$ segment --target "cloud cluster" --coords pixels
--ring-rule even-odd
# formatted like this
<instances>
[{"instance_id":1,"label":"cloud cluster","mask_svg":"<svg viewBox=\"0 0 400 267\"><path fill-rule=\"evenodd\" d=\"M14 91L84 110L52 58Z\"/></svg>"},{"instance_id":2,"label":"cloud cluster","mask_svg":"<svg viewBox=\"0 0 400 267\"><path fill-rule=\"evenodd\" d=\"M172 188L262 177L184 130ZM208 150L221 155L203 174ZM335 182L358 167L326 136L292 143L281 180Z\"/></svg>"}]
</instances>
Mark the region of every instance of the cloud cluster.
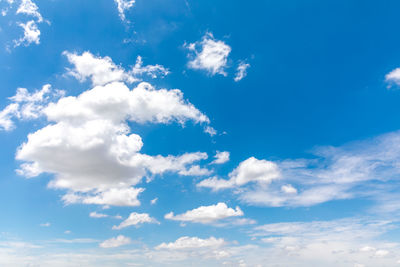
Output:
<instances>
[{"instance_id":1,"label":"cloud cluster","mask_svg":"<svg viewBox=\"0 0 400 267\"><path fill-rule=\"evenodd\" d=\"M276 161L259 160L252 157L240 163L238 167L229 174L229 180L212 177L204 180L197 184L198 187L210 188L214 191L230 188L236 189L235 193L241 201L251 205L270 206L276 207L285 206L310 206L333 200L360 197L367 197L380 202L379 210L394 211L398 203L390 192L400 187L397 178L400 173L400 168L397 162L400 160L400 132L395 132L379 136L371 140L360 141L337 147L321 147L314 150L314 158Z\"/></svg>"},{"instance_id":2,"label":"cloud cluster","mask_svg":"<svg viewBox=\"0 0 400 267\"><path fill-rule=\"evenodd\" d=\"M15 14L23 14L35 18L34 20L30 20L25 23L19 22L18 24L24 31L24 36L17 40L14 40L15 47L19 46L23 44L26 46L30 45L31 43L40 44L40 35L41 33L38 27L38 23L43 23L43 18L39 11L39 10L36 4L30 0L22 0Z\"/></svg>"}]
</instances>

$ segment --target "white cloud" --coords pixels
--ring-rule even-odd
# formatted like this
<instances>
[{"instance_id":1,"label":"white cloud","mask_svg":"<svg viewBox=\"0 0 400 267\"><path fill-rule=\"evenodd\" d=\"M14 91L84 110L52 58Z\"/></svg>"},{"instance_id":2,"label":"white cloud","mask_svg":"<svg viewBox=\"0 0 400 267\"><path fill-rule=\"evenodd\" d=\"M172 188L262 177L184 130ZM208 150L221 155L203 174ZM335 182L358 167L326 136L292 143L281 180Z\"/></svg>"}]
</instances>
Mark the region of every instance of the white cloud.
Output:
<instances>
[{"instance_id":1,"label":"white cloud","mask_svg":"<svg viewBox=\"0 0 400 267\"><path fill-rule=\"evenodd\" d=\"M131 68L130 73L135 76L140 76L145 74L150 76L152 78L157 78L158 76L163 77L169 74L170 73L168 69L163 66L158 64L154 65L143 65L143 61L141 56L137 56L136 62L132 69Z\"/></svg>"},{"instance_id":2,"label":"white cloud","mask_svg":"<svg viewBox=\"0 0 400 267\"><path fill-rule=\"evenodd\" d=\"M157 197L155 198L150 201L151 205L155 205L157 203L158 199Z\"/></svg>"},{"instance_id":3,"label":"white cloud","mask_svg":"<svg viewBox=\"0 0 400 267\"><path fill-rule=\"evenodd\" d=\"M88 215L92 218L104 218L109 217L109 215L95 212L92 212Z\"/></svg>"},{"instance_id":4,"label":"white cloud","mask_svg":"<svg viewBox=\"0 0 400 267\"><path fill-rule=\"evenodd\" d=\"M7 106L1 111L0 112L0 128L6 131L10 131L11 130L15 127L13 122L12 119L14 116L18 116L19 112L19 105L15 103L11 104L10 104Z\"/></svg>"},{"instance_id":5,"label":"white cloud","mask_svg":"<svg viewBox=\"0 0 400 267\"><path fill-rule=\"evenodd\" d=\"M56 99L64 95L64 91L60 90L52 90L50 84L45 84L41 90L37 90L30 94L26 88L18 88L16 93L13 97L9 97L12 103L7 106L4 110L0 112L0 127L6 130L10 130L14 128L13 118L25 120L36 119L43 115L42 112L44 108L50 100Z\"/></svg>"},{"instance_id":6,"label":"white cloud","mask_svg":"<svg viewBox=\"0 0 400 267\"><path fill-rule=\"evenodd\" d=\"M135 4L136 0L114 0L117 5L118 10L119 14L120 17L122 21L125 21L126 19L125 15L125 11L129 9Z\"/></svg>"},{"instance_id":7,"label":"white cloud","mask_svg":"<svg viewBox=\"0 0 400 267\"><path fill-rule=\"evenodd\" d=\"M374 213L378 211L387 213L399 211L397 197L391 193L400 186L395 182L400 172L400 166L398 162L400 158L400 150L397 144L400 143L400 131L379 136L370 140L360 141L337 147L321 147L314 150L314 157L309 159L284 160L263 164L256 159L244 161L233 171L229 175L229 180L212 177L201 181L197 186L210 188L214 191L229 188L234 188L239 200L251 205L280 207L281 206L310 206L334 200L356 198L367 198L377 201L377 205L373 207ZM263 171L260 167L253 169L258 171L251 172L255 161L260 166L264 166L266 175L262 175Z\"/></svg>"},{"instance_id":8,"label":"white cloud","mask_svg":"<svg viewBox=\"0 0 400 267\"><path fill-rule=\"evenodd\" d=\"M390 88L392 84L400 85L400 68L396 68L385 76L385 80L388 84L389 82L389 88Z\"/></svg>"},{"instance_id":9,"label":"white cloud","mask_svg":"<svg viewBox=\"0 0 400 267\"><path fill-rule=\"evenodd\" d=\"M209 174L208 170L201 168L194 163L207 158L207 154L199 152L193 153L188 153L178 156L152 156L139 153L143 145L141 137L135 134L130 134L130 129L126 120L142 123L169 123L175 121L184 124L188 119L198 123L208 123L209 119L190 103L184 100L182 92L178 89L170 90L163 89L157 90L147 83L142 83L132 90L121 83L112 83L104 86L98 86L91 90L86 91L76 97L63 97L58 102L50 104L41 111L52 123L37 131L28 135L28 140L18 148L16 159L24 161L17 173L30 177L36 176L44 172L55 174L55 178L49 183L50 187L68 189L72 191L63 198L66 203L80 203L104 205L136 206L140 204L136 197L143 189L134 189L129 187L137 184L145 176L174 172L184 175L192 175Z\"/></svg>"},{"instance_id":10,"label":"white cloud","mask_svg":"<svg viewBox=\"0 0 400 267\"><path fill-rule=\"evenodd\" d=\"M18 27L19 25L24 31L24 36L17 40L14 40L14 43L15 47L20 46L22 43L26 46L31 45L29 44L34 43L38 45L40 42L40 35L41 33L37 26L36 22L32 20L29 21L25 23L18 23Z\"/></svg>"},{"instance_id":11,"label":"white cloud","mask_svg":"<svg viewBox=\"0 0 400 267\"><path fill-rule=\"evenodd\" d=\"M202 239L197 237L192 237L185 236L178 238L175 242L167 243L162 243L154 248L157 249L179 250L191 249L195 249L208 247L214 248L222 246L226 243L224 239L220 238L211 237L206 239Z\"/></svg>"},{"instance_id":12,"label":"white cloud","mask_svg":"<svg viewBox=\"0 0 400 267\"><path fill-rule=\"evenodd\" d=\"M118 81L125 81L131 83L137 81L137 79L125 71L122 67L115 64L110 57L97 57L89 52L85 52L80 55L72 53L66 51L62 53L67 57L67 58L70 63L74 65L74 69L68 69L68 74L73 76L79 80L84 82L87 78L91 79L93 85L103 85L111 82Z\"/></svg>"},{"instance_id":13,"label":"white cloud","mask_svg":"<svg viewBox=\"0 0 400 267\"><path fill-rule=\"evenodd\" d=\"M40 224L41 227L49 227L52 225L48 222Z\"/></svg>"},{"instance_id":14,"label":"white cloud","mask_svg":"<svg viewBox=\"0 0 400 267\"><path fill-rule=\"evenodd\" d=\"M238 206L234 209L230 208L224 203L221 202L215 205L205 206L200 206L200 207L186 212L182 214L176 215L172 212L169 213L164 216L166 219L186 222L193 222L206 224L215 222L219 220L225 219L230 217L243 216L242 210Z\"/></svg>"},{"instance_id":15,"label":"white cloud","mask_svg":"<svg viewBox=\"0 0 400 267\"><path fill-rule=\"evenodd\" d=\"M202 181L196 186L202 187L206 187L211 188L214 190L219 190L227 188L237 187L242 186L248 183L255 182L261 185L268 185L272 181L280 177L280 172L277 164L273 162L265 160L259 160L253 157L251 157L246 160L240 163L238 167L229 174L230 179L228 180L218 179L217 177L213 177Z\"/></svg>"},{"instance_id":16,"label":"white cloud","mask_svg":"<svg viewBox=\"0 0 400 267\"><path fill-rule=\"evenodd\" d=\"M228 162L230 158L230 152L226 151L221 151L223 152L217 151L216 155L214 156L215 160L210 163L213 164L222 164Z\"/></svg>"},{"instance_id":17,"label":"white cloud","mask_svg":"<svg viewBox=\"0 0 400 267\"><path fill-rule=\"evenodd\" d=\"M114 248L129 244L132 242L131 239L122 235L117 236L117 237L106 240L99 244L100 247L103 248Z\"/></svg>"},{"instance_id":18,"label":"white cloud","mask_svg":"<svg viewBox=\"0 0 400 267\"><path fill-rule=\"evenodd\" d=\"M63 201L67 204L83 203L84 204L108 205L117 206L139 206L141 202L137 199L139 194L145 190L142 188L134 188L131 187L127 188L112 188L102 191L95 191L91 193L87 194L77 193L70 193L63 196Z\"/></svg>"},{"instance_id":19,"label":"white cloud","mask_svg":"<svg viewBox=\"0 0 400 267\"><path fill-rule=\"evenodd\" d=\"M140 224L147 223L154 223L159 224L159 222L155 219L149 216L149 214L145 213L140 213L132 212L127 219L122 222L117 226L113 226L112 229L117 230L131 226L136 226Z\"/></svg>"},{"instance_id":20,"label":"white cloud","mask_svg":"<svg viewBox=\"0 0 400 267\"><path fill-rule=\"evenodd\" d=\"M202 176L209 175L213 172L212 171L205 168L201 168L200 166L196 165L195 165L187 169L180 171L179 172L180 175L189 176Z\"/></svg>"},{"instance_id":21,"label":"white cloud","mask_svg":"<svg viewBox=\"0 0 400 267\"><path fill-rule=\"evenodd\" d=\"M71 69L67 69L69 74L82 82L88 79L90 79L93 85L105 85L105 84L117 81L123 81L129 83L137 82L141 80L140 76L147 75L153 78L157 78L158 76L163 77L169 74L169 70L160 65L143 65L142 57L138 56L135 64L132 69L127 71L122 67L114 63L110 57L97 57L89 52L84 52L80 55L76 53L71 53L65 50L63 53L74 67Z\"/></svg>"},{"instance_id":22,"label":"white cloud","mask_svg":"<svg viewBox=\"0 0 400 267\"><path fill-rule=\"evenodd\" d=\"M234 76L234 81L237 82L241 80L245 77L247 76L247 70L250 66L250 64L244 62L240 62L237 68L237 71L235 77Z\"/></svg>"},{"instance_id":23,"label":"white cloud","mask_svg":"<svg viewBox=\"0 0 400 267\"><path fill-rule=\"evenodd\" d=\"M16 14L25 14L31 16L36 17L36 18L38 22L42 22L43 20L42 16L39 12L38 10L39 10L36 4L30 0L22 0L17 10Z\"/></svg>"},{"instance_id":24,"label":"white cloud","mask_svg":"<svg viewBox=\"0 0 400 267\"><path fill-rule=\"evenodd\" d=\"M281 189L282 191L283 192L289 194L297 194L297 189L292 186L293 185L287 184L289 185L282 185Z\"/></svg>"},{"instance_id":25,"label":"white cloud","mask_svg":"<svg viewBox=\"0 0 400 267\"><path fill-rule=\"evenodd\" d=\"M188 63L188 67L195 69L206 70L210 75L220 74L226 76L227 74L224 69L227 65L227 59L231 51L231 47L224 43L223 41L217 40L213 37L212 33L206 33L203 37L202 41L185 45L189 50L195 54L191 54L194 58Z\"/></svg>"}]
</instances>

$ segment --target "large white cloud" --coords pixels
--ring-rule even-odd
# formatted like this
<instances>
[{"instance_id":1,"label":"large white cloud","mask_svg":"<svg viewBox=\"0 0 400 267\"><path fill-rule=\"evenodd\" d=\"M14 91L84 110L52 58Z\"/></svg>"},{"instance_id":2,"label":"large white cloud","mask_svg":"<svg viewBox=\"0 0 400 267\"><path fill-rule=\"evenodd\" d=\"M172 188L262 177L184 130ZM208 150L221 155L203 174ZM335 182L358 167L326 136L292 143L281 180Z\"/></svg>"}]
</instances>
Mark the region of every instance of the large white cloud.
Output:
<instances>
[{"instance_id":1,"label":"large white cloud","mask_svg":"<svg viewBox=\"0 0 400 267\"><path fill-rule=\"evenodd\" d=\"M231 47L222 41L217 40L213 37L212 33L206 33L200 42L192 43L186 46L193 54L193 59L188 63L188 67L195 69L206 70L210 75L220 74L226 76L225 68L227 65L227 60L229 55L231 51Z\"/></svg>"},{"instance_id":2,"label":"large white cloud","mask_svg":"<svg viewBox=\"0 0 400 267\"><path fill-rule=\"evenodd\" d=\"M215 205L205 206L200 206L200 207L186 212L182 214L175 215L171 212L165 215L166 219L179 221L186 222L193 222L206 224L215 222L227 218L239 216L244 216L242 211L238 206L234 209L228 207L225 203L221 202Z\"/></svg>"},{"instance_id":3,"label":"large white cloud","mask_svg":"<svg viewBox=\"0 0 400 267\"><path fill-rule=\"evenodd\" d=\"M32 43L39 45L40 41L40 35L41 33L38 27L38 24L43 22L43 18L39 11L38 7L33 1L29 0L22 0L15 14L21 14L29 16L34 18L34 20L30 20L24 23L18 21L17 25L24 29L24 36L18 39L19 40L14 40L14 46L16 47L22 45L28 46ZM11 4L13 2L7 1ZM45 21L49 24L51 22ZM6 10L4 14L6 14Z\"/></svg>"},{"instance_id":4,"label":"large white cloud","mask_svg":"<svg viewBox=\"0 0 400 267\"><path fill-rule=\"evenodd\" d=\"M121 66L114 63L110 57L98 57L87 51L80 54L64 51L63 53L67 58L69 62L74 66L68 69L68 74L76 78L81 81L85 81L86 79L90 79L93 85L104 85L111 82L120 81L131 83L136 82L141 80L141 76L148 75L153 78L157 78L158 76L163 77L169 73L169 70L160 65L143 65L142 57L138 56L135 64L132 69L127 71Z\"/></svg>"},{"instance_id":5,"label":"large white cloud","mask_svg":"<svg viewBox=\"0 0 400 267\"><path fill-rule=\"evenodd\" d=\"M132 212L127 219L122 222L117 226L116 225L112 227L112 229L117 230L131 226L136 226L140 224L147 223L154 223L158 224L159 222L155 219L149 216L149 214L145 213L140 213Z\"/></svg>"},{"instance_id":6,"label":"large white cloud","mask_svg":"<svg viewBox=\"0 0 400 267\"><path fill-rule=\"evenodd\" d=\"M194 163L207 158L207 154L198 152L192 153L186 153L179 156L164 156L158 155L152 156L140 153L143 143L141 137L136 134L131 133L127 121L133 121L137 123L169 123L175 121L183 124L189 120L198 123L209 124L209 119L189 102L183 99L183 94L179 89L169 90L163 89L157 90L147 83L142 83L130 91L123 83L115 82L102 86L98 86L75 97L62 97L57 103L51 103L40 111L52 123L28 135L28 140L18 148L16 159L24 161L17 173L29 177L33 177L45 172L54 174L55 178L49 183L50 187L67 189L71 191L63 198L66 203L77 203L126 206L136 206L140 204L136 196L144 190L130 187L139 183L144 176L169 172L175 172L181 175L207 175L211 172ZM7 113L3 124L7 125Z\"/></svg>"}]
</instances>

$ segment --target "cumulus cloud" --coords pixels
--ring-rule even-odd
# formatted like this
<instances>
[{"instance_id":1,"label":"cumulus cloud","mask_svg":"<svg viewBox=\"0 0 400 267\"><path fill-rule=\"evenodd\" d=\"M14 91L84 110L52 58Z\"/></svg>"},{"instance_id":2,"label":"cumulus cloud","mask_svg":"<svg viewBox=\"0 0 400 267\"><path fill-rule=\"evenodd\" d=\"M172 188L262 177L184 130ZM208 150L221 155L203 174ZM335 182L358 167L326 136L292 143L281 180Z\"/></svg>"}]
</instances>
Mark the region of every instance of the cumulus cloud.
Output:
<instances>
[{"instance_id":1,"label":"cumulus cloud","mask_svg":"<svg viewBox=\"0 0 400 267\"><path fill-rule=\"evenodd\" d=\"M114 0L114 1L117 5L118 10L119 14L120 17L122 21L126 21L125 11L131 8L132 8L136 1L137 0Z\"/></svg>"},{"instance_id":2,"label":"cumulus cloud","mask_svg":"<svg viewBox=\"0 0 400 267\"><path fill-rule=\"evenodd\" d=\"M231 47L223 42L224 41L217 40L213 37L212 33L206 33L203 37L201 41L195 43L191 43L186 46L192 54L188 55L194 58L188 63L188 67L194 69L198 69L207 71L210 75L220 74L226 76L225 68L227 65L227 60L229 55L231 51Z\"/></svg>"},{"instance_id":3,"label":"cumulus cloud","mask_svg":"<svg viewBox=\"0 0 400 267\"><path fill-rule=\"evenodd\" d=\"M250 158L240 163L238 167L229 174L230 180L218 179L217 177L213 177L202 181L196 186L201 187L205 187L210 188L214 190L218 190L242 186L248 183L255 182L261 185L268 185L272 181L280 177L280 172L277 164L273 162L265 160L259 160L251 156Z\"/></svg>"},{"instance_id":4,"label":"cumulus cloud","mask_svg":"<svg viewBox=\"0 0 400 267\"><path fill-rule=\"evenodd\" d=\"M226 151L221 151L223 152L217 151L216 155L213 157L215 158L214 161L211 162L211 164L222 164L228 162L230 158L230 152Z\"/></svg>"},{"instance_id":5,"label":"cumulus cloud","mask_svg":"<svg viewBox=\"0 0 400 267\"><path fill-rule=\"evenodd\" d=\"M148 75L153 78L157 78L158 76L163 77L169 73L169 70L160 65L143 65L142 57L138 56L135 64L132 69L127 71L122 67L114 63L110 57L98 57L89 52L84 52L80 55L76 53L71 53L67 51L62 52L67 58L69 62L73 65L73 68L68 69L68 74L76 78L81 82L90 79L93 85L104 85L108 83L118 81L130 83L141 81L141 76Z\"/></svg>"},{"instance_id":6,"label":"cumulus cloud","mask_svg":"<svg viewBox=\"0 0 400 267\"><path fill-rule=\"evenodd\" d=\"M129 244L132 242L130 238L122 235L117 236L117 237L106 240L99 244L100 247L103 248L114 248Z\"/></svg>"},{"instance_id":7,"label":"cumulus cloud","mask_svg":"<svg viewBox=\"0 0 400 267\"><path fill-rule=\"evenodd\" d=\"M149 216L149 214L145 213L138 213L134 212L130 214L128 218L119 224L118 226L114 225L111 229L118 230L131 226L136 226L145 223L154 223L159 224L159 222L155 219Z\"/></svg>"},{"instance_id":8,"label":"cumulus cloud","mask_svg":"<svg viewBox=\"0 0 400 267\"><path fill-rule=\"evenodd\" d=\"M205 206L200 206L200 207L186 212L182 214L176 215L172 212L165 215L165 219L180 221L185 222L193 222L206 224L215 222L220 220L225 219L230 217L243 216L242 210L238 207L234 209L228 207L225 203L221 202L215 205Z\"/></svg>"},{"instance_id":9,"label":"cumulus cloud","mask_svg":"<svg viewBox=\"0 0 400 267\"><path fill-rule=\"evenodd\" d=\"M241 80L245 77L247 76L247 70L250 66L250 64L244 62L240 62L237 68L236 74L234 78L234 81L237 82Z\"/></svg>"},{"instance_id":10,"label":"cumulus cloud","mask_svg":"<svg viewBox=\"0 0 400 267\"><path fill-rule=\"evenodd\" d=\"M131 133L126 120L141 123L169 123L174 121L184 124L188 119L198 123L208 123L209 119L191 104L183 99L183 94L179 89L169 90L163 89L157 90L147 83L141 83L135 88L131 90L122 83L111 83L104 86L99 86L87 91L76 97L64 97L42 109L42 112L47 118L52 123L37 131L28 135L28 140L18 148L16 159L24 161L17 173L29 177L33 177L45 172L55 174L55 179L50 182L50 187L68 189L72 191L63 198L66 203L80 203L106 205L135 206L140 204L136 197L142 190L129 187L137 184L145 176L149 174L161 174L167 172L176 172L182 175L193 175L206 174L210 173L194 164L199 161L207 158L207 154L199 152L185 154L178 156L152 156L140 153L143 143L140 136Z\"/></svg>"},{"instance_id":11,"label":"cumulus cloud","mask_svg":"<svg viewBox=\"0 0 400 267\"><path fill-rule=\"evenodd\" d=\"M157 249L179 250L191 249L208 248L214 248L222 246L226 244L225 240L221 238L219 238L211 237L206 239L202 239L197 237L192 237L185 236L178 238L176 241L168 243L162 243L154 248Z\"/></svg>"}]
</instances>

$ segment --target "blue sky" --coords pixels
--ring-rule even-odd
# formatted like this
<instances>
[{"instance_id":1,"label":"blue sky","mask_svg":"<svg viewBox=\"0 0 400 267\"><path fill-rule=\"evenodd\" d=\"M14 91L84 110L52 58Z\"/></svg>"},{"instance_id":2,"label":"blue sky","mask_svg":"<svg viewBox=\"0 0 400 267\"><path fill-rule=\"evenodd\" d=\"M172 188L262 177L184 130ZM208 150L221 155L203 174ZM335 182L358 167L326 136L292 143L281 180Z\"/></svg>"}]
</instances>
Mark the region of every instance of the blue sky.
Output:
<instances>
[{"instance_id":1,"label":"blue sky","mask_svg":"<svg viewBox=\"0 0 400 267\"><path fill-rule=\"evenodd\" d=\"M400 4L396 1L274 1L110 0L88 1L0 0L0 85L0 171L0 266L391 266L400 265L400 179L400 105L400 38L397 33Z\"/></svg>"}]
</instances>

